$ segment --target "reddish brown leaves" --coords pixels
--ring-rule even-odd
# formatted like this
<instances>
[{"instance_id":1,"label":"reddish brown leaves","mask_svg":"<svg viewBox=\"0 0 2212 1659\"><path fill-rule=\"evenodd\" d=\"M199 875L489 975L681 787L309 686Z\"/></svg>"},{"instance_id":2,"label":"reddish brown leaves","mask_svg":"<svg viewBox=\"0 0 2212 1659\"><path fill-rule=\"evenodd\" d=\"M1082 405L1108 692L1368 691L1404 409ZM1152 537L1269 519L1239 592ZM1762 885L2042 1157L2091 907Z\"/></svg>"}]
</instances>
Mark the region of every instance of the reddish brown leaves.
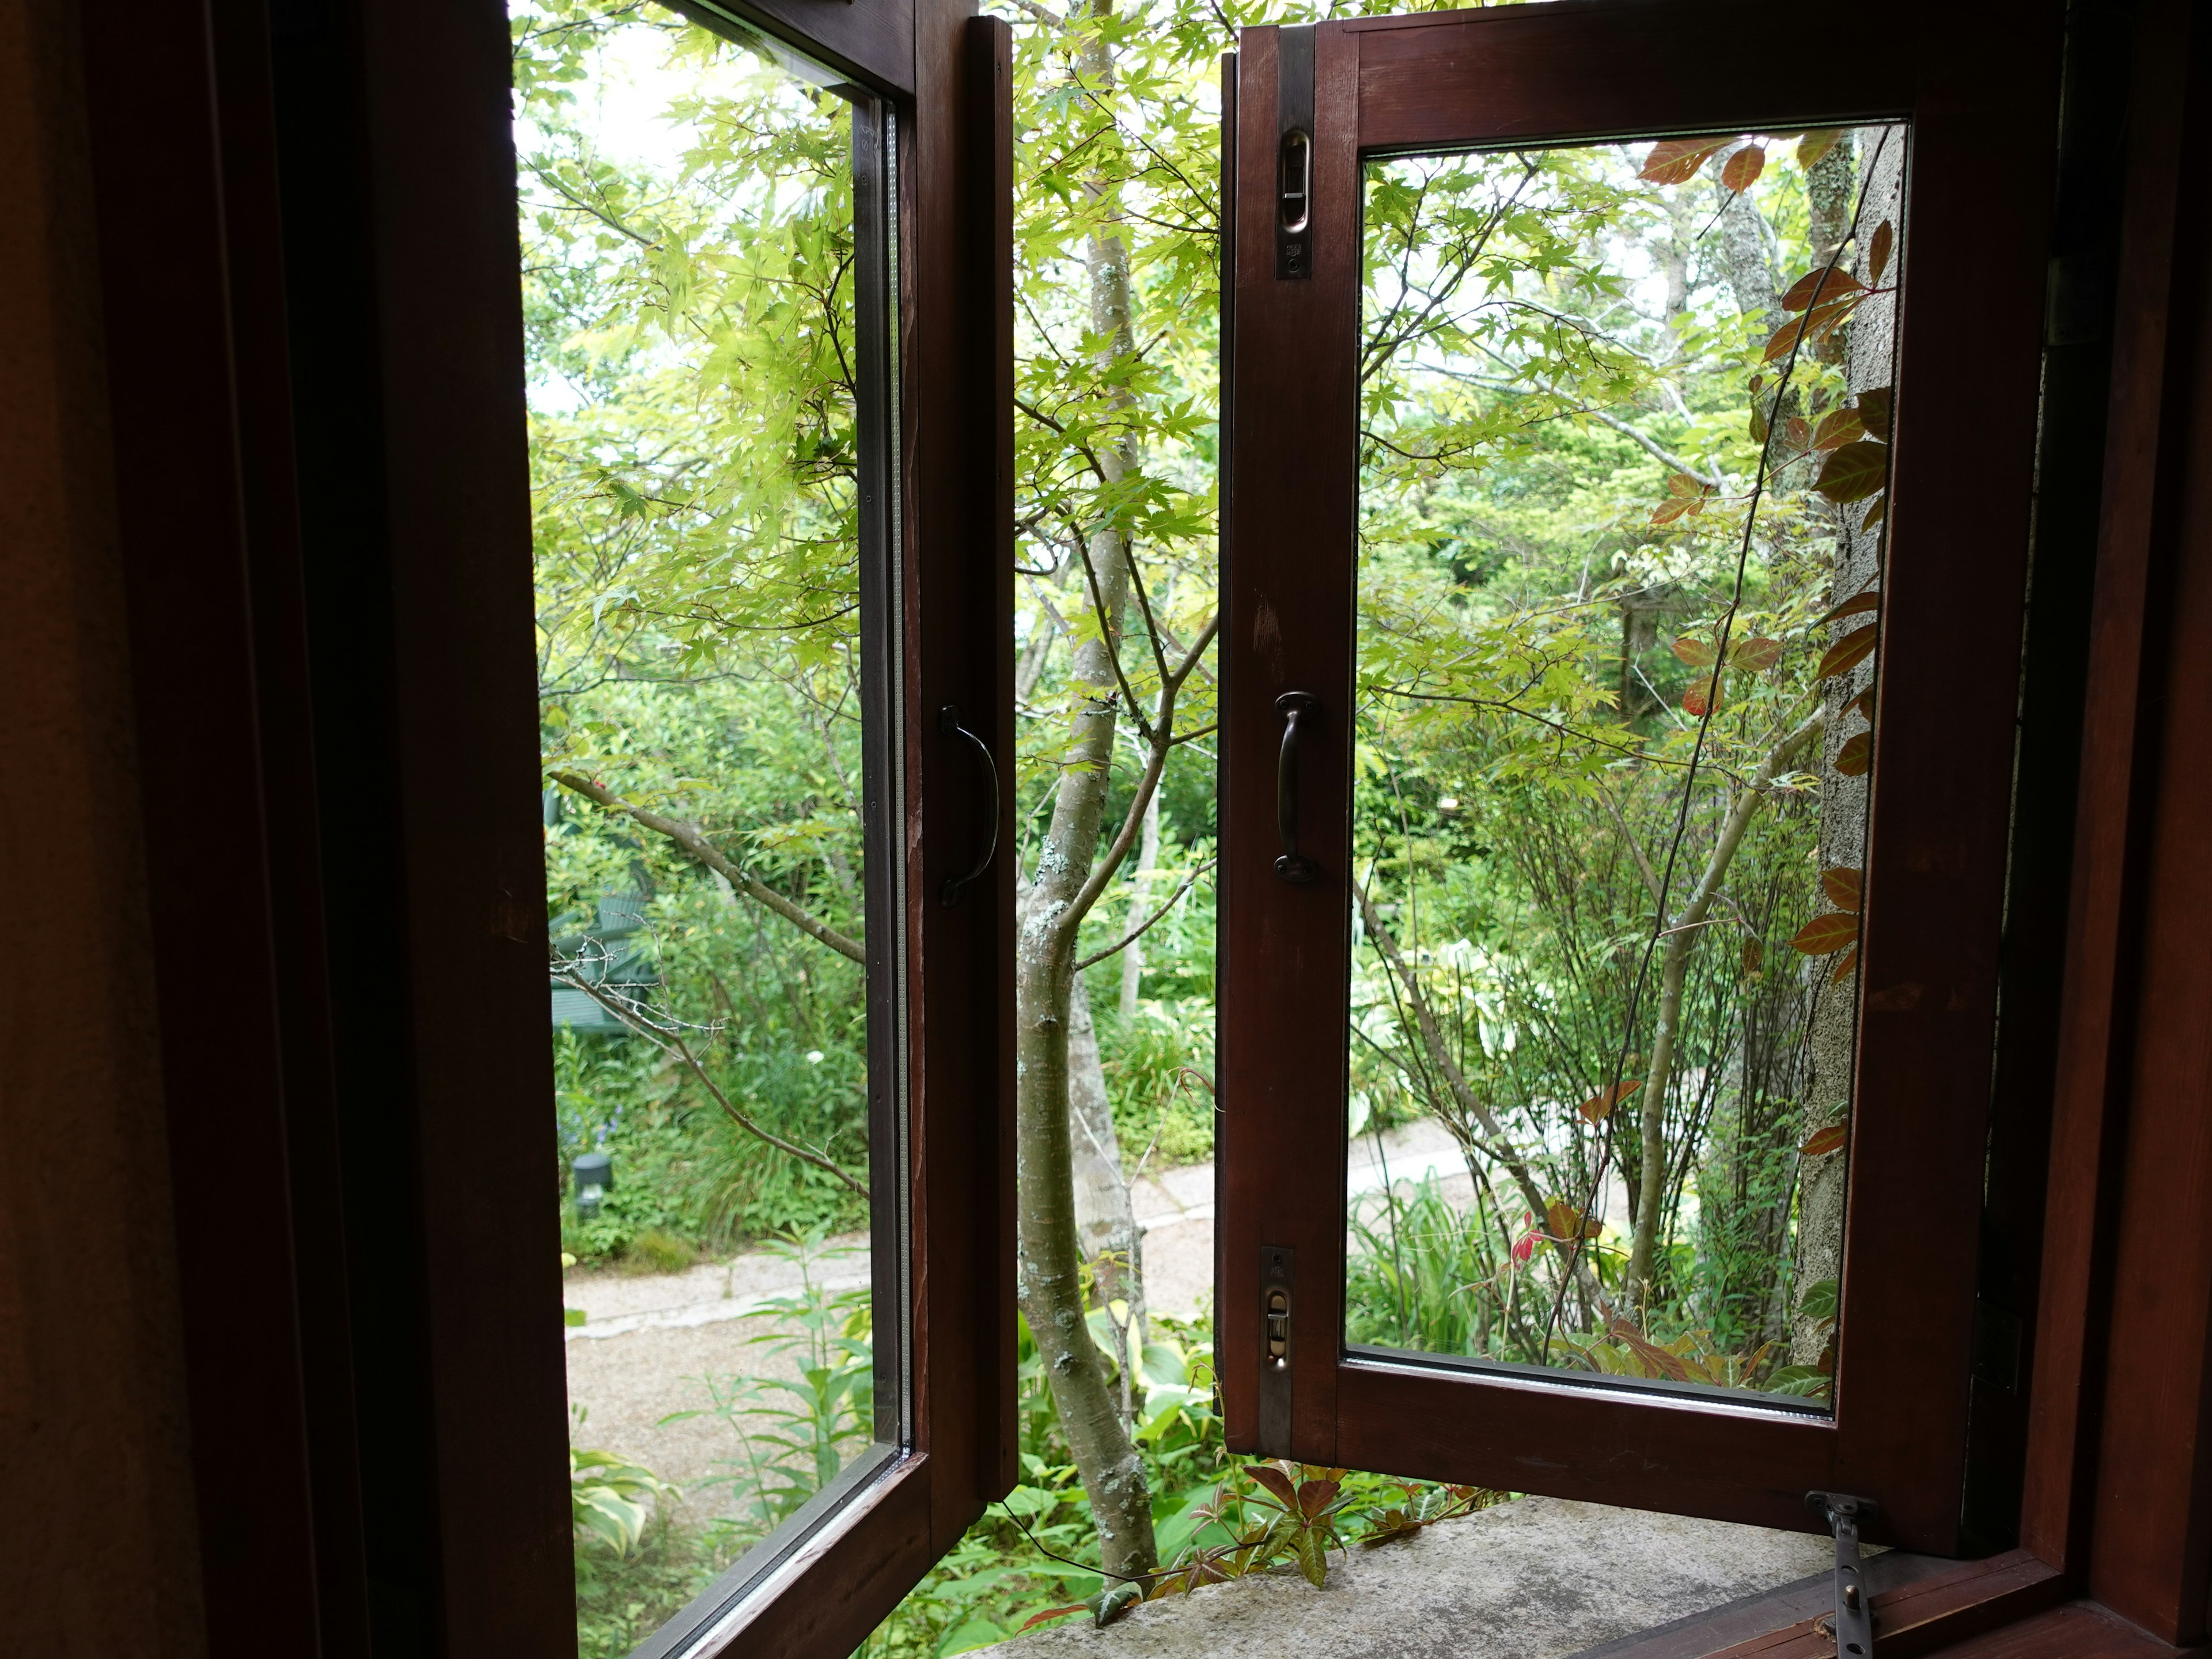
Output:
<instances>
[{"instance_id":1,"label":"reddish brown leaves","mask_svg":"<svg viewBox=\"0 0 2212 1659\"><path fill-rule=\"evenodd\" d=\"M1840 910L1856 913L1860 909L1863 875L1859 868L1838 866L1824 871L1820 876L1823 889L1831 903Z\"/></svg>"},{"instance_id":2,"label":"reddish brown leaves","mask_svg":"<svg viewBox=\"0 0 2212 1659\"><path fill-rule=\"evenodd\" d=\"M1869 268L1872 282L1878 286L1887 267L1893 246L1894 233L1892 222L1885 219L1878 227L1872 236L1869 256Z\"/></svg>"},{"instance_id":3,"label":"reddish brown leaves","mask_svg":"<svg viewBox=\"0 0 2212 1659\"><path fill-rule=\"evenodd\" d=\"M1245 1471L1281 1502L1287 1510L1297 1506L1297 1487L1285 1471L1268 1464L1253 1464Z\"/></svg>"},{"instance_id":4,"label":"reddish brown leaves","mask_svg":"<svg viewBox=\"0 0 2212 1659\"><path fill-rule=\"evenodd\" d=\"M1787 311L1805 313L1803 319L1784 324L1771 336L1763 352L1763 361L1771 362L1793 351L1800 343L1814 347L1828 340L1863 301L1870 291L1845 269L1824 265L1807 273L1790 287L1780 301Z\"/></svg>"},{"instance_id":5,"label":"reddish brown leaves","mask_svg":"<svg viewBox=\"0 0 2212 1659\"><path fill-rule=\"evenodd\" d=\"M1864 429L1861 416L1856 409L1838 409L1824 416L1813 434L1811 447L1817 451L1831 451L1863 436Z\"/></svg>"},{"instance_id":6,"label":"reddish brown leaves","mask_svg":"<svg viewBox=\"0 0 2212 1659\"><path fill-rule=\"evenodd\" d=\"M1868 657L1876 642L1877 629L1871 625L1855 630L1833 644L1823 656L1815 672L1815 680L1824 680L1848 672Z\"/></svg>"},{"instance_id":7,"label":"reddish brown leaves","mask_svg":"<svg viewBox=\"0 0 2212 1659\"><path fill-rule=\"evenodd\" d=\"M1856 407L1868 435L1887 442L1890 434L1892 388L1886 386L1861 392L1856 401Z\"/></svg>"},{"instance_id":8,"label":"reddish brown leaves","mask_svg":"<svg viewBox=\"0 0 2212 1659\"><path fill-rule=\"evenodd\" d=\"M1342 1482L1336 1480L1317 1479L1304 1480L1297 1489L1297 1504L1300 1514L1310 1522L1319 1519L1338 1494Z\"/></svg>"},{"instance_id":9,"label":"reddish brown leaves","mask_svg":"<svg viewBox=\"0 0 2212 1659\"><path fill-rule=\"evenodd\" d=\"M1796 160L1802 167L1809 169L1817 164L1839 140L1843 130L1837 128L1810 130L1801 136L1796 151Z\"/></svg>"},{"instance_id":10,"label":"reddish brown leaves","mask_svg":"<svg viewBox=\"0 0 2212 1659\"><path fill-rule=\"evenodd\" d=\"M1832 502L1843 504L1864 499L1882 489L1887 471L1887 446L1863 440L1849 443L1833 452L1823 466L1814 488Z\"/></svg>"},{"instance_id":11,"label":"reddish brown leaves","mask_svg":"<svg viewBox=\"0 0 2212 1659\"><path fill-rule=\"evenodd\" d=\"M1762 672L1778 662L1784 648L1782 641L1761 636L1747 636L1730 641L1726 665L1754 672ZM1691 667L1713 666L1718 655L1717 641L1694 636L1680 636L1670 642L1670 649L1679 660Z\"/></svg>"},{"instance_id":12,"label":"reddish brown leaves","mask_svg":"<svg viewBox=\"0 0 2212 1659\"><path fill-rule=\"evenodd\" d=\"M1729 156L1723 169L1722 182L1729 191L1740 193L1749 189L1762 174L1765 162L1765 151L1758 144L1747 144Z\"/></svg>"},{"instance_id":13,"label":"reddish brown leaves","mask_svg":"<svg viewBox=\"0 0 2212 1659\"><path fill-rule=\"evenodd\" d=\"M1578 1238L1595 1241L1602 1233L1602 1223L1586 1218L1579 1209L1563 1200L1553 1200L1547 1206L1547 1223L1549 1234L1555 1241L1568 1242Z\"/></svg>"},{"instance_id":14,"label":"reddish brown leaves","mask_svg":"<svg viewBox=\"0 0 2212 1659\"><path fill-rule=\"evenodd\" d=\"M1817 345L1828 338L1857 307L1863 295L1853 295L1825 303L1814 307L1802 319L1785 323L1771 337L1763 352L1763 361L1771 362L1789 355L1802 339L1807 345Z\"/></svg>"},{"instance_id":15,"label":"reddish brown leaves","mask_svg":"<svg viewBox=\"0 0 2212 1659\"><path fill-rule=\"evenodd\" d=\"M1651 523L1662 526L1686 514L1693 516L1701 511L1707 499L1716 493L1714 486L1684 473L1675 472L1667 478L1668 498L1652 514Z\"/></svg>"},{"instance_id":16,"label":"reddish brown leaves","mask_svg":"<svg viewBox=\"0 0 2212 1659\"><path fill-rule=\"evenodd\" d=\"M1837 606L1820 619L1822 623L1829 623L1851 616L1878 611L1880 605L1880 592L1871 590L1856 594Z\"/></svg>"},{"instance_id":17,"label":"reddish brown leaves","mask_svg":"<svg viewBox=\"0 0 2212 1659\"><path fill-rule=\"evenodd\" d=\"M1024 1632L1042 1622L1073 1613L1089 1610L1085 1603L1075 1603L1048 1608L1033 1614L1019 1627Z\"/></svg>"},{"instance_id":18,"label":"reddish brown leaves","mask_svg":"<svg viewBox=\"0 0 2212 1659\"><path fill-rule=\"evenodd\" d=\"M1863 775L1871 769L1871 733L1860 732L1847 739L1840 747L1834 764L1836 771L1842 775L1855 777Z\"/></svg>"},{"instance_id":19,"label":"reddish brown leaves","mask_svg":"<svg viewBox=\"0 0 2212 1659\"><path fill-rule=\"evenodd\" d=\"M1762 942L1754 937L1744 939L1741 950L1741 963L1742 972L1747 975L1757 976L1762 974L1765 959L1765 952Z\"/></svg>"},{"instance_id":20,"label":"reddish brown leaves","mask_svg":"<svg viewBox=\"0 0 2212 1659\"><path fill-rule=\"evenodd\" d=\"M1856 915L1850 913L1832 913L1816 917L1803 926L1790 941L1791 947L1808 956L1826 956L1856 944L1859 925Z\"/></svg>"},{"instance_id":21,"label":"reddish brown leaves","mask_svg":"<svg viewBox=\"0 0 2212 1659\"><path fill-rule=\"evenodd\" d=\"M1641 179L1660 185L1677 185L1688 181L1709 159L1734 140L1726 137L1664 140L1654 144L1638 175Z\"/></svg>"},{"instance_id":22,"label":"reddish brown leaves","mask_svg":"<svg viewBox=\"0 0 2212 1659\"><path fill-rule=\"evenodd\" d=\"M1833 1125L1818 1131L1806 1140L1799 1149L1802 1157L1810 1158L1823 1156L1842 1149L1847 1141L1847 1130L1843 1125Z\"/></svg>"},{"instance_id":23,"label":"reddish brown leaves","mask_svg":"<svg viewBox=\"0 0 2212 1659\"><path fill-rule=\"evenodd\" d=\"M1875 689L1871 686L1846 705L1845 712L1856 714L1865 719L1872 720L1875 706Z\"/></svg>"},{"instance_id":24,"label":"reddish brown leaves","mask_svg":"<svg viewBox=\"0 0 2212 1659\"><path fill-rule=\"evenodd\" d=\"M1868 512L1861 525L1862 532L1869 532L1886 517L1887 501L1886 495L1876 500Z\"/></svg>"},{"instance_id":25,"label":"reddish brown leaves","mask_svg":"<svg viewBox=\"0 0 2212 1659\"><path fill-rule=\"evenodd\" d=\"M1854 971L1857 964L1860 948L1855 944L1838 961L1830 977L1832 984L1839 984Z\"/></svg>"},{"instance_id":26,"label":"reddish brown leaves","mask_svg":"<svg viewBox=\"0 0 2212 1659\"><path fill-rule=\"evenodd\" d=\"M1796 282L1779 301L1784 309L1795 313L1866 292L1865 288L1851 273L1838 265L1833 267L1819 265Z\"/></svg>"},{"instance_id":27,"label":"reddish brown leaves","mask_svg":"<svg viewBox=\"0 0 2212 1659\"><path fill-rule=\"evenodd\" d=\"M1625 1079L1578 1105L1577 1111L1588 1121L1593 1123L1600 1122L1607 1118L1620 1103L1641 1087L1642 1079Z\"/></svg>"},{"instance_id":28,"label":"reddish brown leaves","mask_svg":"<svg viewBox=\"0 0 2212 1659\"><path fill-rule=\"evenodd\" d=\"M1650 1341L1626 1316L1616 1315L1607 1334L1627 1346L1649 1369L1648 1374L1661 1376L1677 1382L1711 1381L1709 1376L1693 1374L1690 1365L1684 1358Z\"/></svg>"},{"instance_id":29,"label":"reddish brown leaves","mask_svg":"<svg viewBox=\"0 0 2212 1659\"><path fill-rule=\"evenodd\" d=\"M1693 718L1701 719L1718 712L1724 701L1720 678L1717 674L1707 686L1692 688L1684 693L1681 702L1684 711Z\"/></svg>"}]
</instances>

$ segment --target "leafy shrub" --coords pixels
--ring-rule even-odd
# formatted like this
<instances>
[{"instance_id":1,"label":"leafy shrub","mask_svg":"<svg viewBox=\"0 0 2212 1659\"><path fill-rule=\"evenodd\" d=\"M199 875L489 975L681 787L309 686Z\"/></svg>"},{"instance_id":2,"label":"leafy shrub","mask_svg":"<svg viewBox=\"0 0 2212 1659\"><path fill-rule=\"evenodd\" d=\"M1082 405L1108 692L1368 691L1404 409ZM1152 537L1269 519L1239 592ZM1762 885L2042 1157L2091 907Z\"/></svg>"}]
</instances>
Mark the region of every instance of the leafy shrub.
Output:
<instances>
[{"instance_id":1,"label":"leafy shrub","mask_svg":"<svg viewBox=\"0 0 2212 1659\"><path fill-rule=\"evenodd\" d=\"M625 1260L641 1270L665 1273L679 1272L693 1265L699 1253L691 1243L663 1227L653 1226L638 1232L629 1243Z\"/></svg>"},{"instance_id":2,"label":"leafy shrub","mask_svg":"<svg viewBox=\"0 0 2212 1659\"><path fill-rule=\"evenodd\" d=\"M623 1557L635 1550L662 1498L680 1498L680 1492L658 1479L651 1471L604 1450L578 1450L571 1447L572 1523L579 1532L588 1534Z\"/></svg>"},{"instance_id":3,"label":"leafy shrub","mask_svg":"<svg viewBox=\"0 0 2212 1659\"><path fill-rule=\"evenodd\" d=\"M1146 1001L1126 1021L1103 1000L1094 1006L1102 1063L1126 1168L1133 1168L1150 1146L1155 1164L1200 1163L1211 1158L1213 1151L1212 1095L1206 1085L1212 1074L1212 1003Z\"/></svg>"},{"instance_id":4,"label":"leafy shrub","mask_svg":"<svg viewBox=\"0 0 2212 1659\"><path fill-rule=\"evenodd\" d=\"M767 1301L752 1317L799 1329L770 1329L748 1340L776 1358L797 1357L799 1377L734 1376L696 1378L709 1395L710 1406L665 1417L663 1424L701 1417L717 1417L731 1431L738 1449L701 1486L725 1489L736 1513L715 1523L726 1547L763 1538L837 1474L852 1455L868 1443L873 1431L870 1292L866 1288L832 1293L819 1282L822 1268L854 1252L830 1248L818 1231L775 1240L769 1250L799 1267L802 1282L797 1292Z\"/></svg>"},{"instance_id":5,"label":"leafy shrub","mask_svg":"<svg viewBox=\"0 0 2212 1659\"><path fill-rule=\"evenodd\" d=\"M1353 1247L1347 1264L1346 1320L1347 1341L1419 1350L1425 1352L1474 1356L1490 1352L1492 1314L1499 1303L1497 1241L1487 1235L1479 1212L1461 1211L1446 1199L1433 1173L1418 1183L1398 1182L1390 1191L1354 1206L1351 1218Z\"/></svg>"}]
</instances>

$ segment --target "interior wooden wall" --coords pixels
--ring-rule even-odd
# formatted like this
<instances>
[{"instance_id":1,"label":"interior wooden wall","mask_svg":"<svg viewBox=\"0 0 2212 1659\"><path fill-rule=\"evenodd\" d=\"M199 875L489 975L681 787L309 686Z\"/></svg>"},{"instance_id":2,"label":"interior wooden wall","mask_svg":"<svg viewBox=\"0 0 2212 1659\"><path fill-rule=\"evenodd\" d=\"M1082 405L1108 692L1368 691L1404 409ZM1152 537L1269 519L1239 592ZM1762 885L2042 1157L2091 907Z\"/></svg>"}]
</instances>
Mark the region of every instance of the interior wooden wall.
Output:
<instances>
[{"instance_id":1,"label":"interior wooden wall","mask_svg":"<svg viewBox=\"0 0 2212 1659\"><path fill-rule=\"evenodd\" d=\"M189 1463L184 1356L133 719L77 10L65 0L0 0L0 156L9 157L9 202L0 227L0 872L5 872L5 966L0 969L0 1488L8 1494L0 1583L9 1650L50 1656L193 1655L204 1651L194 1486Z\"/></svg>"}]
</instances>

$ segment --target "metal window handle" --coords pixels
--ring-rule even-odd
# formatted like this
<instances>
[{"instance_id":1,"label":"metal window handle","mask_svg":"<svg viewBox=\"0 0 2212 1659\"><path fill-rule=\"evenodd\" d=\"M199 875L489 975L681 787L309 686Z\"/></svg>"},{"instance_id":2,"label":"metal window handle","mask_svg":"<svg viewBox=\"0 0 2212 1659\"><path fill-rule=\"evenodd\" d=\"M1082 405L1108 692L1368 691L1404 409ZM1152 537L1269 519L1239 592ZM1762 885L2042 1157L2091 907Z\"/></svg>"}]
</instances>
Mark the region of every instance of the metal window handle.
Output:
<instances>
[{"instance_id":1,"label":"metal window handle","mask_svg":"<svg viewBox=\"0 0 2212 1659\"><path fill-rule=\"evenodd\" d=\"M938 723L941 734L965 738L982 763L989 783L988 832L985 848L971 870L963 876L947 878L941 890L942 902L949 907L957 903L963 890L981 878L994 857L1000 812L1000 785L994 758L982 738L963 725L957 705L947 704L940 708Z\"/></svg>"},{"instance_id":2,"label":"metal window handle","mask_svg":"<svg viewBox=\"0 0 2212 1659\"><path fill-rule=\"evenodd\" d=\"M1308 228L1310 215L1313 150L1311 136L1304 131L1293 130L1284 134L1281 143L1281 179L1279 199L1279 216L1283 231L1295 236L1303 234Z\"/></svg>"},{"instance_id":3,"label":"metal window handle","mask_svg":"<svg viewBox=\"0 0 2212 1659\"><path fill-rule=\"evenodd\" d=\"M1285 718L1279 760L1278 788L1279 828L1284 849L1273 866L1278 878L1295 884L1310 884L1319 876L1319 866L1298 851L1298 739L1302 724L1309 726L1318 720L1322 707L1320 700L1310 694L1293 691L1278 697L1275 707Z\"/></svg>"}]
</instances>

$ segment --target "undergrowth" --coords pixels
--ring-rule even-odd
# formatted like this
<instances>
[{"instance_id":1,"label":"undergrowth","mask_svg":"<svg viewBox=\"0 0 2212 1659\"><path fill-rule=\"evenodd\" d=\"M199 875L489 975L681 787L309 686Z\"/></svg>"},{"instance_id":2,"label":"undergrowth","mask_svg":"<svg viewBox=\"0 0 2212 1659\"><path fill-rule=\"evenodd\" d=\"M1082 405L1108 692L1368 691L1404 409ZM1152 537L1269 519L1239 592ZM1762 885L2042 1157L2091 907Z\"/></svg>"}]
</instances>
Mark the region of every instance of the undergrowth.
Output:
<instances>
[{"instance_id":1,"label":"undergrowth","mask_svg":"<svg viewBox=\"0 0 2212 1659\"><path fill-rule=\"evenodd\" d=\"M1146 1595L1168 1595L1271 1567L1300 1571L1317 1583L1344 1551L1391 1540L1496 1500L1497 1494L1340 1470L1248 1462L1228 1455L1211 1372L1211 1322L1156 1317L1143 1352L1136 1438L1150 1483L1163 1572L1149 1585L1108 1587L1097 1570L1095 1526L1025 1326L1022 1327L1018 1410L1019 1485L979 1520L860 1648L854 1659L937 1659L1002 1642L1035 1622L1066 1617L1107 1621ZM754 1344L796 1361L797 1378L739 1375L700 1378L711 1405L678 1417L716 1416L730 1430L732 1450L708 1484L720 1491L721 1517L704 1526L672 1519L672 1496L628 1540L580 1513L576 1570L580 1659L618 1659L789 1515L867 1443L870 1354L866 1293L824 1290L825 1242L819 1231L779 1243L802 1267L802 1289L765 1310Z\"/></svg>"}]
</instances>

